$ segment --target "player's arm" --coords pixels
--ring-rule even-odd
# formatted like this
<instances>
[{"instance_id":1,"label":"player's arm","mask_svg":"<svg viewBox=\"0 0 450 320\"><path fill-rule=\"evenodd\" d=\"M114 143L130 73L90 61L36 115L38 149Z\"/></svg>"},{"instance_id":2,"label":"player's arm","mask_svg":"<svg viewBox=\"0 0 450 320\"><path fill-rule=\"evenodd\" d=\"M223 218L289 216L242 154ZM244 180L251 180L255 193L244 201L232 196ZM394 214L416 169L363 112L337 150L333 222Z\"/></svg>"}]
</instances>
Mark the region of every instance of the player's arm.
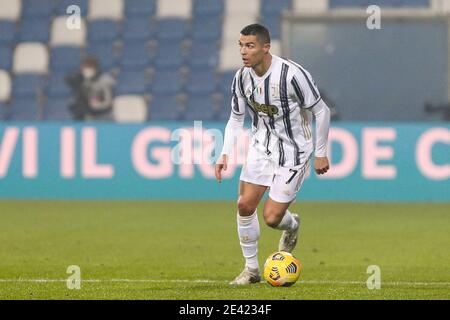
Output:
<instances>
[{"instance_id":1,"label":"player's arm","mask_svg":"<svg viewBox=\"0 0 450 320\"><path fill-rule=\"evenodd\" d=\"M227 169L228 159L233 149L234 149L235 141L237 138L243 127L245 116L245 110L246 102L241 92L239 80L240 72L238 71L233 81L231 89L232 96L231 103L231 110L230 117L227 123L225 130L224 142L222 151L220 156L216 163L215 170L215 175L218 182L220 183L222 179L222 175L221 174L222 170L226 171Z\"/></svg>"},{"instance_id":2,"label":"player's arm","mask_svg":"<svg viewBox=\"0 0 450 320\"><path fill-rule=\"evenodd\" d=\"M315 136L315 156L314 167L317 174L325 174L329 169L329 161L327 157L327 147L330 122L330 110L326 104L322 99L319 91L310 74L305 70L298 68L291 78L291 86L293 97L298 102L299 106L312 112L316 121Z\"/></svg>"},{"instance_id":3,"label":"player's arm","mask_svg":"<svg viewBox=\"0 0 450 320\"><path fill-rule=\"evenodd\" d=\"M326 103L321 99L316 105L311 108L311 112L312 112L315 118L316 123L315 132L315 156L314 167L317 174L322 174L326 173L329 169L329 161L327 157L327 152L328 138L330 123L330 110Z\"/></svg>"}]
</instances>

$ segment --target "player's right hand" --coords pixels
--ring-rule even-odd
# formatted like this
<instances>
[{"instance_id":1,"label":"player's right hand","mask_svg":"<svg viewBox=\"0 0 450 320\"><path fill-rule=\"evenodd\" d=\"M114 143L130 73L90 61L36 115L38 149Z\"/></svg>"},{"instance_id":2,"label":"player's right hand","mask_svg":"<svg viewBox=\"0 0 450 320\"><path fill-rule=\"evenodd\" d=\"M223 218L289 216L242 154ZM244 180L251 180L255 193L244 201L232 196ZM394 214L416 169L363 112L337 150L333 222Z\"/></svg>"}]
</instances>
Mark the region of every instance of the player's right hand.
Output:
<instances>
[{"instance_id":1,"label":"player's right hand","mask_svg":"<svg viewBox=\"0 0 450 320\"><path fill-rule=\"evenodd\" d=\"M227 169L227 162L228 158L227 155L223 154L217 161L217 162L215 166L215 176L218 182L221 183L222 179L222 175L221 174L222 170L226 171Z\"/></svg>"}]
</instances>

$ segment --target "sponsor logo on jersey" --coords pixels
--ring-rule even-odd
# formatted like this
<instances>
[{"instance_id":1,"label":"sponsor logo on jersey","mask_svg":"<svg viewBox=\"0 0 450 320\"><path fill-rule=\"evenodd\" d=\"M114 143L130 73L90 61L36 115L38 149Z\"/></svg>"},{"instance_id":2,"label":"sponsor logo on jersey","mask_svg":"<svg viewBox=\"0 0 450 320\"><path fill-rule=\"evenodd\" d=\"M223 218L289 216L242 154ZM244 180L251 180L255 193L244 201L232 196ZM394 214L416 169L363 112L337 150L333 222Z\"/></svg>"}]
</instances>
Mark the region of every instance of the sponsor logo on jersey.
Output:
<instances>
[{"instance_id":1,"label":"sponsor logo on jersey","mask_svg":"<svg viewBox=\"0 0 450 320\"><path fill-rule=\"evenodd\" d=\"M250 101L251 106L258 112L260 112L265 114L270 117L273 117L274 115L278 115L279 111L278 107L271 105L261 104L255 101Z\"/></svg>"}]
</instances>

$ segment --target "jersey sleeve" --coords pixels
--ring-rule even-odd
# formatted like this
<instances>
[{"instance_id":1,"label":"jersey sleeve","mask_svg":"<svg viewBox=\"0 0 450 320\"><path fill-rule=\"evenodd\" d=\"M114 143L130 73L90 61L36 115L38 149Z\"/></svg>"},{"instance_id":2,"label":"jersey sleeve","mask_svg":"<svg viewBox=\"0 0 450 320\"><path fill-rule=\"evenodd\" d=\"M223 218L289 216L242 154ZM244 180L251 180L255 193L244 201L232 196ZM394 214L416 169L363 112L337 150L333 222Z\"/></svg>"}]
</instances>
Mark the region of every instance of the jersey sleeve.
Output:
<instances>
[{"instance_id":1,"label":"jersey sleeve","mask_svg":"<svg viewBox=\"0 0 450 320\"><path fill-rule=\"evenodd\" d=\"M222 150L221 155L230 155L234 147L235 142L244 124L246 104L246 101L243 95L243 90L241 74L241 69L236 74L233 80L231 88L232 97L231 102L231 110L230 117L225 128L224 141Z\"/></svg>"},{"instance_id":2,"label":"jersey sleeve","mask_svg":"<svg viewBox=\"0 0 450 320\"><path fill-rule=\"evenodd\" d=\"M231 87L231 92L232 96L231 103L231 110L232 114L234 114L238 116L245 115L246 103L246 102L243 91L242 73L242 69L237 71L233 80Z\"/></svg>"},{"instance_id":3,"label":"jersey sleeve","mask_svg":"<svg viewBox=\"0 0 450 320\"><path fill-rule=\"evenodd\" d=\"M290 93L293 99L298 102L300 107L306 109L310 108L314 106L321 100L321 96L319 91L312 77L309 72L305 70L299 66L300 67L295 68L295 72L293 72L292 78L290 82Z\"/></svg>"},{"instance_id":4,"label":"jersey sleeve","mask_svg":"<svg viewBox=\"0 0 450 320\"><path fill-rule=\"evenodd\" d=\"M310 109L313 114L316 122L315 135L315 157L327 157L327 151L328 139L330 124L330 110L324 101L320 100L315 106Z\"/></svg>"}]
</instances>

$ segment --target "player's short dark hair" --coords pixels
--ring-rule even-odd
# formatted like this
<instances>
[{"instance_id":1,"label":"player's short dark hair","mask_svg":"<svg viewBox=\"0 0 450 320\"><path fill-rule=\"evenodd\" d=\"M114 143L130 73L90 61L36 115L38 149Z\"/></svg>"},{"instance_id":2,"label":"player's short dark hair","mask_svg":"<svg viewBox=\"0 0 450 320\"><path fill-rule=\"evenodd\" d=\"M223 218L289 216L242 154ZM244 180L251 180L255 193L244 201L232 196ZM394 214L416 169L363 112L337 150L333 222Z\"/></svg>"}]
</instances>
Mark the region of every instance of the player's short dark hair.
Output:
<instances>
[{"instance_id":1,"label":"player's short dark hair","mask_svg":"<svg viewBox=\"0 0 450 320\"><path fill-rule=\"evenodd\" d=\"M243 28L240 33L243 35L247 36L252 35L256 36L259 42L264 43L262 44L270 43L270 34L267 28L264 26L260 24L250 24Z\"/></svg>"},{"instance_id":2,"label":"player's short dark hair","mask_svg":"<svg viewBox=\"0 0 450 320\"><path fill-rule=\"evenodd\" d=\"M97 57L93 56L87 56L83 58L82 64L83 66L90 67L97 69L99 68L99 61Z\"/></svg>"}]
</instances>

